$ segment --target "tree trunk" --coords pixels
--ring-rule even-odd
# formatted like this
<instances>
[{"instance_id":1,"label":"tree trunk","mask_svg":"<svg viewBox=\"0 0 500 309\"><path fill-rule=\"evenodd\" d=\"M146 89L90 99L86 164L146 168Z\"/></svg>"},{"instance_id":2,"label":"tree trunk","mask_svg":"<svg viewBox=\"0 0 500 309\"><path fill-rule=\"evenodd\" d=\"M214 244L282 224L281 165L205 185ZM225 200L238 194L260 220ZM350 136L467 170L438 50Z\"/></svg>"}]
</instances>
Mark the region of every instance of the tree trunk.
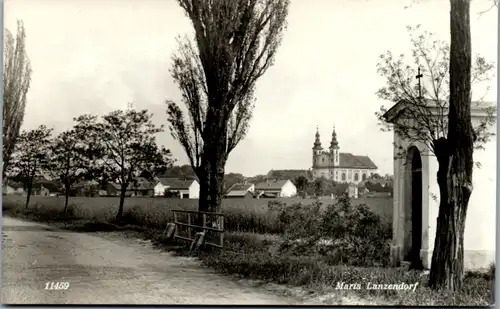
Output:
<instances>
[{"instance_id":1,"label":"tree trunk","mask_svg":"<svg viewBox=\"0 0 500 309\"><path fill-rule=\"evenodd\" d=\"M117 221L120 220L123 214L123 212L125 197L126 189L121 189L120 193L120 197L118 213L117 212L116 219Z\"/></svg>"},{"instance_id":2,"label":"tree trunk","mask_svg":"<svg viewBox=\"0 0 500 309\"><path fill-rule=\"evenodd\" d=\"M209 160L208 160L207 156L203 155L201 159L201 166L198 173L198 176L200 184L199 202L198 211L203 212L207 212L209 208L209 202L210 196L209 192L210 188L210 173L211 169Z\"/></svg>"},{"instance_id":3,"label":"tree trunk","mask_svg":"<svg viewBox=\"0 0 500 309\"><path fill-rule=\"evenodd\" d=\"M224 181L225 163L226 163L224 158L225 154L224 154L214 159L214 160L210 166L213 168L210 174L211 179L210 182L210 197L209 210L210 212L221 213L222 200L224 191Z\"/></svg>"},{"instance_id":4,"label":"tree trunk","mask_svg":"<svg viewBox=\"0 0 500 309\"><path fill-rule=\"evenodd\" d=\"M470 115L471 93L471 48L470 25L470 0L450 0L451 7L450 16L451 43L450 48L450 91L448 136L446 145L447 153L446 158L437 158L441 161L438 176L441 198L437 224L436 236L432 260L429 282L430 287L434 289L446 289L451 292L460 290L463 280L464 234L467 208L472 191L473 151L474 134Z\"/></svg>"},{"instance_id":5,"label":"tree trunk","mask_svg":"<svg viewBox=\"0 0 500 309\"><path fill-rule=\"evenodd\" d=\"M32 183L29 183L27 187L27 192L25 208L27 209L29 205L30 198L32 193Z\"/></svg>"},{"instance_id":6,"label":"tree trunk","mask_svg":"<svg viewBox=\"0 0 500 309\"><path fill-rule=\"evenodd\" d=\"M211 155L202 158L201 170L198 176L200 183L200 191L198 211L208 212L221 213L221 207L223 195L225 158L225 153L220 155L214 155L219 151L213 150L207 153ZM197 225L202 225L202 216L198 216ZM217 217L213 216L214 217L209 220L216 223Z\"/></svg>"},{"instance_id":7,"label":"tree trunk","mask_svg":"<svg viewBox=\"0 0 500 309\"><path fill-rule=\"evenodd\" d=\"M227 122L221 114L220 110L215 111L211 110L207 116L207 123L213 124L207 127L205 133L205 142L201 159L200 173L199 177L200 183L199 211L221 213L221 207L224 190L224 174L227 155ZM211 218L207 218L212 226L217 226L218 216L211 216ZM201 225L202 216L198 216L197 225Z\"/></svg>"},{"instance_id":8,"label":"tree trunk","mask_svg":"<svg viewBox=\"0 0 500 309\"><path fill-rule=\"evenodd\" d=\"M70 188L67 185L65 188L65 200L64 213L68 212L67 211L69 199Z\"/></svg>"}]
</instances>

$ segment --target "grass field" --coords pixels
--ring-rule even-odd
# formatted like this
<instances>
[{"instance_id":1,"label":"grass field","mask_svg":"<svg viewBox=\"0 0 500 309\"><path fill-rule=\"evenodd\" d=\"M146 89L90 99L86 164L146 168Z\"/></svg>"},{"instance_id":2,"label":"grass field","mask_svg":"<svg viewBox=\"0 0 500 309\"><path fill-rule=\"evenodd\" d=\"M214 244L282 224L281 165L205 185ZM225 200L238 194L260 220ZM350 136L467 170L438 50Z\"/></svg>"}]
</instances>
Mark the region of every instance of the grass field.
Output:
<instances>
[{"instance_id":1,"label":"grass field","mask_svg":"<svg viewBox=\"0 0 500 309\"><path fill-rule=\"evenodd\" d=\"M312 199L289 198L282 198L278 199L223 199L222 210L226 218L225 223L226 230L240 232L275 233L280 233L280 227L276 219L277 213L270 212L268 205L270 201L278 201L290 205L298 203L309 205L316 201ZM196 210L198 205L198 200L192 199L186 199L134 197L125 198L124 212L125 216L133 214L134 219L139 225L160 228L173 221L173 209ZM87 219L110 221L115 217L118 209L119 197L71 197L69 203L75 216ZM392 198L388 197L361 198L352 201L353 204L367 204L371 210L380 215L384 223L392 220ZM53 197L31 196L29 208L42 208L60 211L64 209L64 197ZM3 204L22 208L26 198L19 196L3 196ZM334 200L320 200L325 205L331 204Z\"/></svg>"}]
</instances>

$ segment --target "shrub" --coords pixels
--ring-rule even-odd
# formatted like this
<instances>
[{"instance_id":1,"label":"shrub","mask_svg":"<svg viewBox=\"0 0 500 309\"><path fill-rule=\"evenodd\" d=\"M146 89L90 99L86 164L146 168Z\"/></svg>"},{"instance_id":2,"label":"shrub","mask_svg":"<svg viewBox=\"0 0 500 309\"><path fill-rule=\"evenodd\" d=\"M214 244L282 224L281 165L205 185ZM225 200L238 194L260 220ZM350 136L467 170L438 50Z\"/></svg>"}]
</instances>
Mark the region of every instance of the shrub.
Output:
<instances>
[{"instance_id":1,"label":"shrub","mask_svg":"<svg viewBox=\"0 0 500 309\"><path fill-rule=\"evenodd\" d=\"M284 240L280 248L282 254L296 256L321 255L324 262L333 265L343 264L355 266L380 266L387 265L389 261L389 242L391 237L390 226L384 224L378 215L371 210L364 204L353 206L346 193L338 196L335 204L327 206L325 210L319 202L306 206L299 204L281 208L280 218L280 224L284 226Z\"/></svg>"}]
</instances>

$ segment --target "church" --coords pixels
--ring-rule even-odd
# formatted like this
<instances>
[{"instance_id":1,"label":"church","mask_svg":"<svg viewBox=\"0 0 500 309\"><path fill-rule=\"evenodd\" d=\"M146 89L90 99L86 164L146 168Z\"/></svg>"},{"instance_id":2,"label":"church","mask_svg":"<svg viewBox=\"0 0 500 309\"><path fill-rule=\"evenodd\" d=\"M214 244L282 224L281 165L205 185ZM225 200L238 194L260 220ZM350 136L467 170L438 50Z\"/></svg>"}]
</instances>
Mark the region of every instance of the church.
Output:
<instances>
[{"instance_id":1,"label":"church","mask_svg":"<svg viewBox=\"0 0 500 309\"><path fill-rule=\"evenodd\" d=\"M349 183L359 183L377 172L377 167L368 156L359 156L348 153L339 152L340 148L337 139L335 128L334 125L333 130L332 137L329 148L326 151L322 148L320 138L319 129L317 129L313 150L312 172L314 178L324 177L338 182Z\"/></svg>"}]
</instances>

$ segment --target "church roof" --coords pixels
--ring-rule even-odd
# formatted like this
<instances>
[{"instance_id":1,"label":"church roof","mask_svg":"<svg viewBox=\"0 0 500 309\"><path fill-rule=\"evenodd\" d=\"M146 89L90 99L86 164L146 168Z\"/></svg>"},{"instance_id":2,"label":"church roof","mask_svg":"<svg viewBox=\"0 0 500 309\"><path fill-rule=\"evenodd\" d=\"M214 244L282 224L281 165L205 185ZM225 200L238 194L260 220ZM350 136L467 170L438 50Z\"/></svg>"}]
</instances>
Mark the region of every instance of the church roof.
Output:
<instances>
[{"instance_id":1,"label":"church roof","mask_svg":"<svg viewBox=\"0 0 500 309\"><path fill-rule=\"evenodd\" d=\"M350 153L339 153L339 163L340 164L335 167L342 168L360 168L373 169L377 169L377 167L371 159L367 156L357 156Z\"/></svg>"},{"instance_id":2,"label":"church roof","mask_svg":"<svg viewBox=\"0 0 500 309\"><path fill-rule=\"evenodd\" d=\"M315 135L315 140L313 149L316 150L321 150L323 149L321 145L319 130L318 127Z\"/></svg>"}]
</instances>

